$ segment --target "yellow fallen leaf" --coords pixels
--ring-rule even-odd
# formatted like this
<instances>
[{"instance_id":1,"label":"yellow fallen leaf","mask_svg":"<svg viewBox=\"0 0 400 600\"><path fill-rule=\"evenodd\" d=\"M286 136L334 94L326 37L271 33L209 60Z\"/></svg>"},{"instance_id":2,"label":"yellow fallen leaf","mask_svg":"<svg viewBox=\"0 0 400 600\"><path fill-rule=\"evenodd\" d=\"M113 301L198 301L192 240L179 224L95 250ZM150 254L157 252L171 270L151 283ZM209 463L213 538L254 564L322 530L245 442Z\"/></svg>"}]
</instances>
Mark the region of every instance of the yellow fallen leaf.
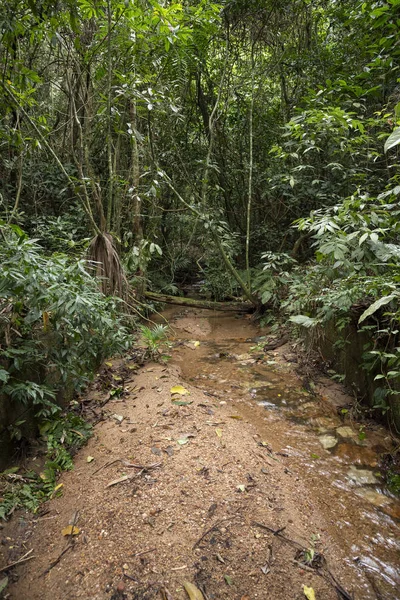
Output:
<instances>
[{"instance_id":1,"label":"yellow fallen leaf","mask_svg":"<svg viewBox=\"0 0 400 600\"><path fill-rule=\"evenodd\" d=\"M87 462L90 463L94 460L94 457L92 456L88 456L86 459Z\"/></svg>"},{"instance_id":2,"label":"yellow fallen leaf","mask_svg":"<svg viewBox=\"0 0 400 600\"><path fill-rule=\"evenodd\" d=\"M314 592L313 588L309 587L308 587L304 585L303 588L303 592L305 596L308 600L316 600L315 592Z\"/></svg>"},{"instance_id":3,"label":"yellow fallen leaf","mask_svg":"<svg viewBox=\"0 0 400 600\"><path fill-rule=\"evenodd\" d=\"M181 385L177 385L173 387L172 387L170 391L171 394L175 394L184 395L190 394L190 392L185 388Z\"/></svg>"},{"instance_id":4,"label":"yellow fallen leaf","mask_svg":"<svg viewBox=\"0 0 400 600\"><path fill-rule=\"evenodd\" d=\"M215 431L217 436L221 438L223 434L223 431L219 428L218 427Z\"/></svg>"},{"instance_id":5,"label":"yellow fallen leaf","mask_svg":"<svg viewBox=\"0 0 400 600\"><path fill-rule=\"evenodd\" d=\"M199 347L200 345L200 341L195 341L193 342L194 346L195 347Z\"/></svg>"},{"instance_id":6,"label":"yellow fallen leaf","mask_svg":"<svg viewBox=\"0 0 400 600\"><path fill-rule=\"evenodd\" d=\"M190 599L191 600L204 600L204 597L202 593L196 586L189 582L185 581L183 585Z\"/></svg>"},{"instance_id":7,"label":"yellow fallen leaf","mask_svg":"<svg viewBox=\"0 0 400 600\"><path fill-rule=\"evenodd\" d=\"M80 533L80 529L78 527L70 525L69 525L62 530L62 535L65 536L72 535L74 536L79 534Z\"/></svg>"},{"instance_id":8,"label":"yellow fallen leaf","mask_svg":"<svg viewBox=\"0 0 400 600\"><path fill-rule=\"evenodd\" d=\"M242 420L243 418L242 416L238 415L229 415L230 418L238 420Z\"/></svg>"},{"instance_id":9,"label":"yellow fallen leaf","mask_svg":"<svg viewBox=\"0 0 400 600\"><path fill-rule=\"evenodd\" d=\"M114 364L110 362L106 362L105 365L109 367L112 367L113 365Z\"/></svg>"},{"instance_id":10,"label":"yellow fallen leaf","mask_svg":"<svg viewBox=\"0 0 400 600\"><path fill-rule=\"evenodd\" d=\"M63 488L64 484L63 483L59 483L54 489L51 495L51 498L54 498L58 491L59 491Z\"/></svg>"}]
</instances>

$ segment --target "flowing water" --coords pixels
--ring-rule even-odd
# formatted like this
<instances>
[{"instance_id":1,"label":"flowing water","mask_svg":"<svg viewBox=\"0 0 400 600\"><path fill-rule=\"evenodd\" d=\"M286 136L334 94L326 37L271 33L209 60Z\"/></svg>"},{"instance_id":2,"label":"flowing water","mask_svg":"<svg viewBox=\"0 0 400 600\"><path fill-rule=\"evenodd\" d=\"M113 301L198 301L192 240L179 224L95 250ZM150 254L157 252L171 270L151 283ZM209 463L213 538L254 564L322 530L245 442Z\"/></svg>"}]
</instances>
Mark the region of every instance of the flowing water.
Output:
<instances>
[{"instance_id":1,"label":"flowing water","mask_svg":"<svg viewBox=\"0 0 400 600\"><path fill-rule=\"evenodd\" d=\"M365 588L357 590L356 598L395 600L400 598L400 503L383 484L379 471L379 459L381 454L393 448L388 431L379 425L359 423L337 409L349 401L338 386L329 387L329 382L316 393L303 389L307 383L295 371L295 358L288 347L275 352L261 353L257 347L259 332L246 317L203 311L171 308L164 313L172 328L173 360L179 365L184 379L198 386L216 402L232 405L245 420L255 425L260 438L270 444L279 460L286 461L296 476L306 481L320 510L325 516L328 531L340 544L352 569L363 572L369 583Z\"/></svg>"}]
</instances>

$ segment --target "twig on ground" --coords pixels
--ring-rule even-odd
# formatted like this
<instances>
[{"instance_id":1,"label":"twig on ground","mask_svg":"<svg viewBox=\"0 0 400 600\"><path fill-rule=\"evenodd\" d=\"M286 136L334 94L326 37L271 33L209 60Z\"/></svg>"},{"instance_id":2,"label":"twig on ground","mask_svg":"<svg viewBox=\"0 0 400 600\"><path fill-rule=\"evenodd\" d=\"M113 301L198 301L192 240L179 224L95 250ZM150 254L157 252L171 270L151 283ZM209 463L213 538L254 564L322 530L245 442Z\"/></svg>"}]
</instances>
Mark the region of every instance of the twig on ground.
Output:
<instances>
[{"instance_id":1,"label":"twig on ground","mask_svg":"<svg viewBox=\"0 0 400 600\"><path fill-rule=\"evenodd\" d=\"M1 568L0 569L0 573L4 572L20 564L30 560L36 558L35 556L27 556L29 555L33 552L33 548L24 555L19 559L16 561L5 566Z\"/></svg>"},{"instance_id":2,"label":"twig on ground","mask_svg":"<svg viewBox=\"0 0 400 600\"><path fill-rule=\"evenodd\" d=\"M223 517L219 520L201 536L193 546L192 549L195 549L207 535L219 527L221 524L226 523L236 517L236 515L234 515L234 516L227 519Z\"/></svg>"},{"instance_id":3,"label":"twig on ground","mask_svg":"<svg viewBox=\"0 0 400 600\"><path fill-rule=\"evenodd\" d=\"M126 467L131 468L135 468L141 470L146 470L158 467L162 464L162 462L156 463L149 465L138 465L130 462L123 459L118 458L103 465L93 472L92 475L96 474L103 469L113 465L114 464L118 462L120 462Z\"/></svg>"},{"instance_id":4,"label":"twig on ground","mask_svg":"<svg viewBox=\"0 0 400 600\"><path fill-rule=\"evenodd\" d=\"M73 548L73 543L69 543L63 550L59 555L49 566L41 575L41 577L42 577L49 573L59 562L63 556L68 551Z\"/></svg>"},{"instance_id":5,"label":"twig on ground","mask_svg":"<svg viewBox=\"0 0 400 600\"><path fill-rule=\"evenodd\" d=\"M125 466L130 467L141 470L137 473L133 473L130 475L124 475L117 479L112 481L105 486L108 488L121 483L140 477L143 473L147 471L158 467L162 465L162 462L152 464L147 466L145 465L138 465L125 462L127 461L122 461Z\"/></svg>"},{"instance_id":6,"label":"twig on ground","mask_svg":"<svg viewBox=\"0 0 400 600\"><path fill-rule=\"evenodd\" d=\"M155 548L144 551L138 552L132 555L132 559L133 558L140 556L156 551L156 548Z\"/></svg>"},{"instance_id":7,"label":"twig on ground","mask_svg":"<svg viewBox=\"0 0 400 600\"><path fill-rule=\"evenodd\" d=\"M115 460L108 462L101 466L91 474L94 475L96 474L103 469L108 467L116 463L121 461L121 459L115 459Z\"/></svg>"},{"instance_id":8,"label":"twig on ground","mask_svg":"<svg viewBox=\"0 0 400 600\"><path fill-rule=\"evenodd\" d=\"M135 581L133 582L139 583L139 582L136 578L129 574L125 573L124 572L123 576L130 580Z\"/></svg>"}]
</instances>

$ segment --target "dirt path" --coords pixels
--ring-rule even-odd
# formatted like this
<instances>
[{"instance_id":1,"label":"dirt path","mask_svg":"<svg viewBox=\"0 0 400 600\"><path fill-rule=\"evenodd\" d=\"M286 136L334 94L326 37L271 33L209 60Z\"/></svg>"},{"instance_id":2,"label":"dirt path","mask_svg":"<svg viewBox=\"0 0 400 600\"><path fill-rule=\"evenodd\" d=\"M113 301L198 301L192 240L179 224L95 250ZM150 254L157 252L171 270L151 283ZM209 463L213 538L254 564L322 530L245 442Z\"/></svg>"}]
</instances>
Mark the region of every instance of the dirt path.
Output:
<instances>
[{"instance_id":1,"label":"dirt path","mask_svg":"<svg viewBox=\"0 0 400 600\"><path fill-rule=\"evenodd\" d=\"M204 591L206 600L304 599L303 586L313 587L317 600L332 600L339 597L327 570L357 600L400 598L395 587L400 581L395 557L398 550L398 504L371 485L363 486L347 472L372 473L376 458L375 447L386 442L385 433L377 429L367 433L368 443L355 444L354 423L345 431L334 407L324 398L305 393L290 363L281 359L289 350L277 351L261 363L249 351L255 342L245 342L259 334L245 318L222 317L204 311L170 311L175 343L172 361L166 366L158 364L145 365L128 385L128 394L107 404L107 419L97 425L90 443L78 454L74 471L63 475L64 495L49 502L46 515L36 519L20 517L12 538L4 529L2 560L7 564L17 545L21 555L32 548L35 558L15 570L19 580L6 589L10 600L118 600L186 599L183 582L192 582ZM304 565L301 548L323 555L328 563L319 572ZM68 543L60 531L72 522L81 530L66 553L48 572ZM171 387L182 384L190 393L174 404L171 400ZM323 438L337 431L336 455L323 447ZM274 534L254 523L258 522L278 533ZM331 394L336 398L341 394L336 386ZM114 360L113 369L122 364Z\"/></svg>"}]
</instances>

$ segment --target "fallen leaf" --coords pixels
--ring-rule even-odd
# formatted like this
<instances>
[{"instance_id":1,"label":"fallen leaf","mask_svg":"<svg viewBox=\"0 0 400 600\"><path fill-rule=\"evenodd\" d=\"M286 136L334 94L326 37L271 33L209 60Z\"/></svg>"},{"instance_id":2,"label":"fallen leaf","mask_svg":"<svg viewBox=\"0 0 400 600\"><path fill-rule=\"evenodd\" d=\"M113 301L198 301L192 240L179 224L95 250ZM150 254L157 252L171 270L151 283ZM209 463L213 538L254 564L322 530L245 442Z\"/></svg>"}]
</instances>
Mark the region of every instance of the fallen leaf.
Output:
<instances>
[{"instance_id":1,"label":"fallen leaf","mask_svg":"<svg viewBox=\"0 0 400 600\"><path fill-rule=\"evenodd\" d=\"M166 452L168 456L173 456L174 452L174 450L172 446L167 446L164 450L164 452Z\"/></svg>"},{"instance_id":2,"label":"fallen leaf","mask_svg":"<svg viewBox=\"0 0 400 600\"><path fill-rule=\"evenodd\" d=\"M7 586L9 581L7 576L0 580L0 594Z\"/></svg>"},{"instance_id":3,"label":"fallen leaf","mask_svg":"<svg viewBox=\"0 0 400 600\"><path fill-rule=\"evenodd\" d=\"M242 416L238 415L231 415L228 417L234 419L238 420L242 420L243 418Z\"/></svg>"},{"instance_id":4,"label":"fallen leaf","mask_svg":"<svg viewBox=\"0 0 400 600\"><path fill-rule=\"evenodd\" d=\"M59 492L64 486L64 484L63 483L59 483L54 489L51 495L51 498L54 498L58 491Z\"/></svg>"},{"instance_id":5,"label":"fallen leaf","mask_svg":"<svg viewBox=\"0 0 400 600\"><path fill-rule=\"evenodd\" d=\"M204 600L204 597L202 593L196 586L189 582L185 581L183 585L190 599L191 600Z\"/></svg>"},{"instance_id":6,"label":"fallen leaf","mask_svg":"<svg viewBox=\"0 0 400 600\"><path fill-rule=\"evenodd\" d=\"M86 460L89 464L90 463L94 460L94 457L92 456L87 456Z\"/></svg>"},{"instance_id":7,"label":"fallen leaf","mask_svg":"<svg viewBox=\"0 0 400 600\"><path fill-rule=\"evenodd\" d=\"M315 592L314 592L313 588L303 585L303 592L305 596L308 600L316 600Z\"/></svg>"},{"instance_id":8,"label":"fallen leaf","mask_svg":"<svg viewBox=\"0 0 400 600\"><path fill-rule=\"evenodd\" d=\"M193 343L194 347L199 347L200 345L200 341L194 341Z\"/></svg>"},{"instance_id":9,"label":"fallen leaf","mask_svg":"<svg viewBox=\"0 0 400 600\"><path fill-rule=\"evenodd\" d=\"M125 475L113 481L112 481L108 484L107 484L106 488L108 488L123 482L128 480L131 477L127 475Z\"/></svg>"},{"instance_id":10,"label":"fallen leaf","mask_svg":"<svg viewBox=\"0 0 400 600\"><path fill-rule=\"evenodd\" d=\"M187 401L176 400L172 400L172 404L176 405L177 406L187 406L193 403L193 401L185 402Z\"/></svg>"},{"instance_id":11,"label":"fallen leaf","mask_svg":"<svg viewBox=\"0 0 400 600\"><path fill-rule=\"evenodd\" d=\"M171 388L170 391L171 394L188 395L191 393L185 388L181 385L176 385Z\"/></svg>"},{"instance_id":12,"label":"fallen leaf","mask_svg":"<svg viewBox=\"0 0 400 600\"><path fill-rule=\"evenodd\" d=\"M155 455L156 455L160 456L161 454L162 453L160 448L156 447L152 447L151 450L151 452Z\"/></svg>"},{"instance_id":13,"label":"fallen leaf","mask_svg":"<svg viewBox=\"0 0 400 600\"><path fill-rule=\"evenodd\" d=\"M69 525L62 530L62 535L65 536L69 536L73 535L74 536L79 534L80 533L80 529L78 527L70 525Z\"/></svg>"},{"instance_id":14,"label":"fallen leaf","mask_svg":"<svg viewBox=\"0 0 400 600\"><path fill-rule=\"evenodd\" d=\"M180 445L184 445L188 443L189 441L189 439L187 438L181 438L177 440L177 443Z\"/></svg>"},{"instance_id":15,"label":"fallen leaf","mask_svg":"<svg viewBox=\"0 0 400 600\"><path fill-rule=\"evenodd\" d=\"M106 362L105 365L109 367L112 367L113 365L113 363L111 362Z\"/></svg>"},{"instance_id":16,"label":"fallen leaf","mask_svg":"<svg viewBox=\"0 0 400 600\"><path fill-rule=\"evenodd\" d=\"M231 586L233 585L233 581L231 577L228 575L224 575L224 578L227 584L227 585Z\"/></svg>"},{"instance_id":17,"label":"fallen leaf","mask_svg":"<svg viewBox=\"0 0 400 600\"><path fill-rule=\"evenodd\" d=\"M262 567L261 568L261 572L262 570L263 574L267 575L270 571L271 570L269 565L267 562L267 564Z\"/></svg>"},{"instance_id":18,"label":"fallen leaf","mask_svg":"<svg viewBox=\"0 0 400 600\"><path fill-rule=\"evenodd\" d=\"M245 492L246 490L246 486L242 484L240 485L238 485L237 488L240 492Z\"/></svg>"},{"instance_id":19,"label":"fallen leaf","mask_svg":"<svg viewBox=\"0 0 400 600\"><path fill-rule=\"evenodd\" d=\"M225 564L225 561L220 554L217 553L216 556L217 560L222 563Z\"/></svg>"},{"instance_id":20,"label":"fallen leaf","mask_svg":"<svg viewBox=\"0 0 400 600\"><path fill-rule=\"evenodd\" d=\"M220 428L216 428L215 431L217 436L221 438L223 434L223 432Z\"/></svg>"},{"instance_id":21,"label":"fallen leaf","mask_svg":"<svg viewBox=\"0 0 400 600\"><path fill-rule=\"evenodd\" d=\"M117 375L113 374L112 377L115 381L122 381L122 377L121 377Z\"/></svg>"}]
</instances>

